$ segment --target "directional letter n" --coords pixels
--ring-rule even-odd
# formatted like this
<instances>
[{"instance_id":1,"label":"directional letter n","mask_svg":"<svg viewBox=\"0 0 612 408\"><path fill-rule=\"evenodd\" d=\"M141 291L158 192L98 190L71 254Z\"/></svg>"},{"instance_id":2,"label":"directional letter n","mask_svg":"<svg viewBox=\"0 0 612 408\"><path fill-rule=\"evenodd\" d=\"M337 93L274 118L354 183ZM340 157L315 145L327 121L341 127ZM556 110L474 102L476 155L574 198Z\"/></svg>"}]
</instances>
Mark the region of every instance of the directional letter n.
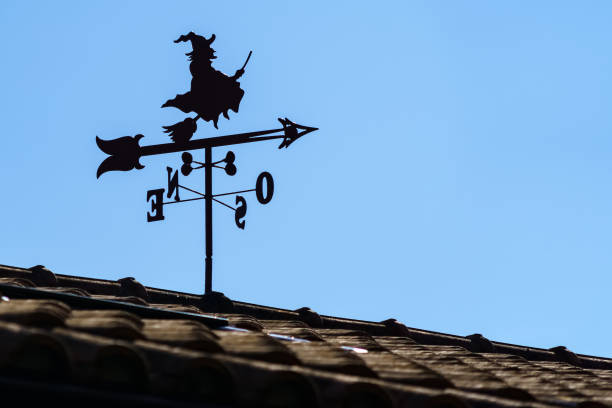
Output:
<instances>
[{"instance_id":1,"label":"directional letter n","mask_svg":"<svg viewBox=\"0 0 612 408\"><path fill-rule=\"evenodd\" d=\"M168 177L168 188L167 197L170 198L176 189L175 201L180 201L179 192L178 174L178 170L174 172L174 176L171 176L172 172L173 169L171 167L167 167Z\"/></svg>"}]
</instances>

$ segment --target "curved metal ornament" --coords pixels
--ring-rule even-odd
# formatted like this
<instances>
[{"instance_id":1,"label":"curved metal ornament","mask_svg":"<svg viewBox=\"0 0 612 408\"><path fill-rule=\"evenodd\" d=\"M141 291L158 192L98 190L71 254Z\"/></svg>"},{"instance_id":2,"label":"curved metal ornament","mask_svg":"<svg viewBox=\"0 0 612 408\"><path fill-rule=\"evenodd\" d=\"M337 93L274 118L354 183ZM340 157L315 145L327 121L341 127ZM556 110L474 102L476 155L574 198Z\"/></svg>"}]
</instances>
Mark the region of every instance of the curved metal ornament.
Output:
<instances>
[{"instance_id":1,"label":"curved metal ornament","mask_svg":"<svg viewBox=\"0 0 612 408\"><path fill-rule=\"evenodd\" d=\"M121 171L128 171L134 169L141 169L145 167L139 161L141 154L141 148L139 145L139 140L144 137L141 133L134 136L126 136L110 140L104 140L96 136L96 143L103 152L111 155L103 161L99 166L96 173L97 179L106 172L118 170Z\"/></svg>"}]
</instances>

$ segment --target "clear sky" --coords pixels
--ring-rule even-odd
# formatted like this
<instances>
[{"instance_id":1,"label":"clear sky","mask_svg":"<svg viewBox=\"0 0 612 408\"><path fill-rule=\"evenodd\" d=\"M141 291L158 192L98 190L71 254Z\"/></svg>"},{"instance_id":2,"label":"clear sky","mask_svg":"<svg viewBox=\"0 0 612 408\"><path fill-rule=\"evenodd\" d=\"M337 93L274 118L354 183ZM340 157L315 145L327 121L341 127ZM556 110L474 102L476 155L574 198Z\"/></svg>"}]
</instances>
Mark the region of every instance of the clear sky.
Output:
<instances>
[{"instance_id":1,"label":"clear sky","mask_svg":"<svg viewBox=\"0 0 612 408\"><path fill-rule=\"evenodd\" d=\"M146 190L166 187L166 166L180 167L180 154L141 159L144 170L108 173L96 180L96 167L106 157L95 145L95 135L107 139L143 133L142 145L170 142L161 129L187 116L174 108L160 109L161 103L189 89L188 45L172 41L191 30L206 36L217 34L215 67L231 75L253 49L253 55L240 82L245 93L239 112L219 121L219 130L201 121L196 138L278 127L277 116L320 129L281 151L275 141L235 147L237 175L214 174L214 193L252 188L259 172L268 171L275 177L275 194L271 203L262 207L251 192L245 230L237 229L230 209L214 206L214 288L237 300L294 309L305 305L322 314L378 321L393 317L412 327L463 335L481 333L490 339L546 348L563 345L576 352L612 357L610 316L612 273L612 74L612 3L608 1L491 1L304 2L2 1L0 5L0 101L1 263L24 267L43 264L57 273L111 279L133 276L145 285L201 294L204 283L204 204L200 201L165 207L165 222L146 223ZM181 184L202 190L204 177L200 173L181 179ZM214 158L222 158L227 150L215 149Z\"/></svg>"}]
</instances>

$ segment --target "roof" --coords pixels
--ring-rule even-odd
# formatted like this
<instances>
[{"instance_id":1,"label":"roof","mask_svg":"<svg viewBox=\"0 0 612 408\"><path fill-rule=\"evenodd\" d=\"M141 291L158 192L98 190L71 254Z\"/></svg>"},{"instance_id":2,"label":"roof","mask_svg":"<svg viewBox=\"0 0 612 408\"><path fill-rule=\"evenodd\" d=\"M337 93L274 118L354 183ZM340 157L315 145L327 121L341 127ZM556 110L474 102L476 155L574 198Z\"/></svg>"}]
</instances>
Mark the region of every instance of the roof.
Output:
<instances>
[{"instance_id":1,"label":"roof","mask_svg":"<svg viewBox=\"0 0 612 408\"><path fill-rule=\"evenodd\" d=\"M14 396L27 403L54 400L69 406L78 404L136 406L389 407L560 407L612 406L612 360L574 353L561 346L548 349L533 348L492 341L479 334L463 337L407 327L394 319L374 322L320 315L309 308L289 310L234 301L219 293L204 296L146 287L131 277L112 281L56 274L41 265L27 269L0 265L0 389L5 397Z\"/></svg>"}]
</instances>

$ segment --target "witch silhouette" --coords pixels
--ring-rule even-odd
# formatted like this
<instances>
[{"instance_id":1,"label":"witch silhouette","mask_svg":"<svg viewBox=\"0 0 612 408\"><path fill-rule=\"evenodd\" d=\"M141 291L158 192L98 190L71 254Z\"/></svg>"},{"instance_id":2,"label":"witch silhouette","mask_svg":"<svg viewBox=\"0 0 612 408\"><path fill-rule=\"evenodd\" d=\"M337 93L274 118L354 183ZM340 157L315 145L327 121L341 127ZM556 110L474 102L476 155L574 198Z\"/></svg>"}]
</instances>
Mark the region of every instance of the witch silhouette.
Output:
<instances>
[{"instance_id":1,"label":"witch silhouette","mask_svg":"<svg viewBox=\"0 0 612 408\"><path fill-rule=\"evenodd\" d=\"M194 112L198 115L193 118L189 117L182 121L170 126L163 127L175 143L185 143L191 138L197 129L197 120L201 118L207 121L212 121L216 129L220 114L229 119L228 113L230 109L237 113L244 92L240 87L238 80L244 73L244 69L251 56L250 51L244 65L231 77L217 70L212 67L212 60L218 58L214 55L215 51L211 46L216 37L213 33L209 39L190 32L186 35L181 35L174 43L190 41L192 46L192 51L186 54L191 62L189 66L192 78L190 91L184 94L179 94L174 98L165 102L162 107L175 107L186 113Z\"/></svg>"}]
</instances>

